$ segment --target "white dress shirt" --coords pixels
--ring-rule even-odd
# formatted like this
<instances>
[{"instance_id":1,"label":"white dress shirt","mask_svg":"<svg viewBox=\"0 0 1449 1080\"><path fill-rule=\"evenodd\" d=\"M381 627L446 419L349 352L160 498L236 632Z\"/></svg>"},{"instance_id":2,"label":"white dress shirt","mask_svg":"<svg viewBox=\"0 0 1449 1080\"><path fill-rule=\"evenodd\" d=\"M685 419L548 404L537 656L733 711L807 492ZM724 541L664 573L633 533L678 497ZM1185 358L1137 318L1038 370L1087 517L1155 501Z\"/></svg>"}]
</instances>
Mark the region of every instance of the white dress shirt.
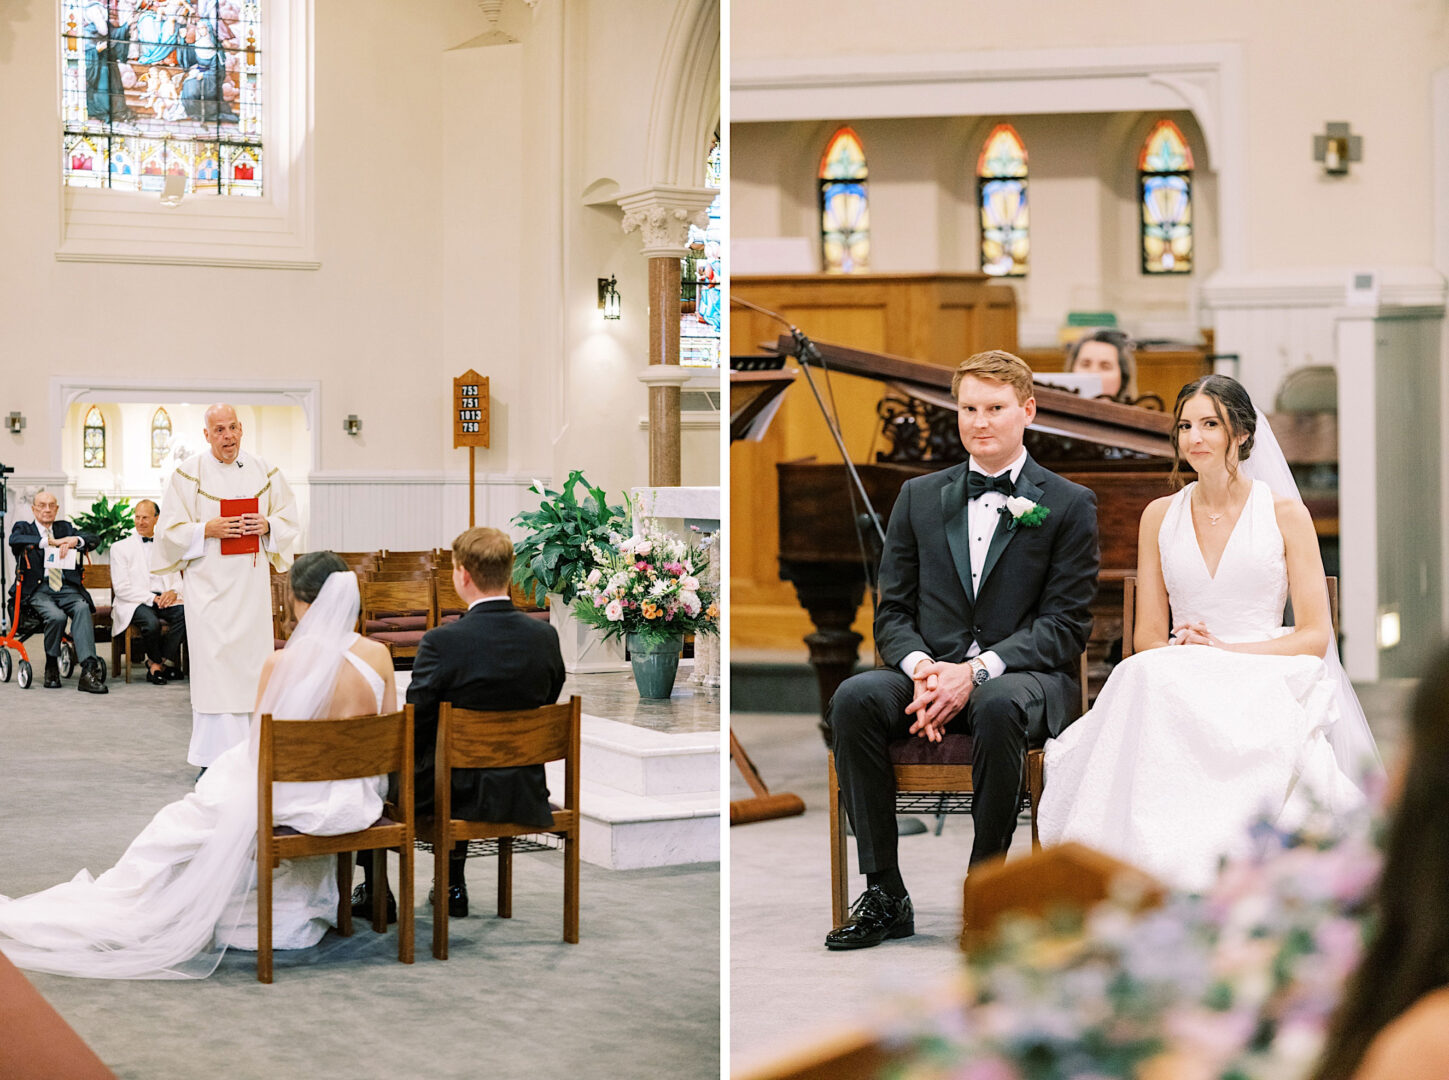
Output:
<instances>
[{"instance_id":1,"label":"white dress shirt","mask_svg":"<svg viewBox=\"0 0 1449 1080\"><path fill-rule=\"evenodd\" d=\"M997 491L988 491L967 503L969 547L973 592L979 593L981 575L992 538L1001 518L1000 510L1005 507L1007 495ZM973 642L967 654L968 659L979 656L991 679L1005 673L1005 664L994 651L981 652L979 642ZM1009 475L1014 485L1018 478L1028 456L1024 446L1016 459L1005 469L989 474L979 467L975 460L970 461L969 471L989 476ZM899 665L909 677L921 661L933 659L926 653L918 650L909 654Z\"/></svg>"}]
</instances>

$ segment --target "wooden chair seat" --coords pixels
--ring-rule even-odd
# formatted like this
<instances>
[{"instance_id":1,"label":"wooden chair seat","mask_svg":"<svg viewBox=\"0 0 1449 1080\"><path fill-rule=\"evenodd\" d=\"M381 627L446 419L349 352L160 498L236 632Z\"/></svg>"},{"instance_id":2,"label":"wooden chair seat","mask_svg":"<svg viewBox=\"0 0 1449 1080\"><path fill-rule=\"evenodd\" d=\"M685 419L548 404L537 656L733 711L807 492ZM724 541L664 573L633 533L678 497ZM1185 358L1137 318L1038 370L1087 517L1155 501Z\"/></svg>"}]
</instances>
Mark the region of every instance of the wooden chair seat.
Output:
<instances>
[{"instance_id":1,"label":"wooden chair seat","mask_svg":"<svg viewBox=\"0 0 1449 1080\"><path fill-rule=\"evenodd\" d=\"M367 634L368 639L381 642L393 649L406 648L417 649L426 631L397 631L383 631Z\"/></svg>"},{"instance_id":2,"label":"wooden chair seat","mask_svg":"<svg viewBox=\"0 0 1449 1080\"><path fill-rule=\"evenodd\" d=\"M455 622L462 617L460 613L446 613L441 616L440 620L440 624L445 624Z\"/></svg>"},{"instance_id":3,"label":"wooden chair seat","mask_svg":"<svg viewBox=\"0 0 1449 1080\"><path fill-rule=\"evenodd\" d=\"M887 745L892 765L971 765L974 738L968 734L946 733L938 744L914 737L896 741Z\"/></svg>"},{"instance_id":4,"label":"wooden chair seat","mask_svg":"<svg viewBox=\"0 0 1449 1080\"><path fill-rule=\"evenodd\" d=\"M428 616L424 613L405 615L388 615L382 614L377 618L368 620L365 632L369 634L382 632L424 630L428 628Z\"/></svg>"}]
</instances>

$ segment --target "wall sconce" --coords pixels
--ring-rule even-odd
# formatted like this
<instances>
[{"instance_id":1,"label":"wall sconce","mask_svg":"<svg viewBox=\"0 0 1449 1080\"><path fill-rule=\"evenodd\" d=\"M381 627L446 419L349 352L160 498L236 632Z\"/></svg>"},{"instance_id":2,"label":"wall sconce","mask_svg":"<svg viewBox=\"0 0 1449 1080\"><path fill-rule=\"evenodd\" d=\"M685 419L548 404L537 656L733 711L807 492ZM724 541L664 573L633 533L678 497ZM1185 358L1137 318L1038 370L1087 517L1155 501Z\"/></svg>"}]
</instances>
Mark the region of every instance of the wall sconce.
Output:
<instances>
[{"instance_id":1,"label":"wall sconce","mask_svg":"<svg viewBox=\"0 0 1449 1080\"><path fill-rule=\"evenodd\" d=\"M617 287L616 278L611 275L608 279L598 278L598 305L606 320L618 320L621 316L621 299Z\"/></svg>"},{"instance_id":2,"label":"wall sconce","mask_svg":"<svg viewBox=\"0 0 1449 1080\"><path fill-rule=\"evenodd\" d=\"M1323 164L1325 174L1332 176L1341 176L1349 174L1349 163L1362 161L1362 136L1351 134L1349 124L1345 122L1328 122L1324 134L1314 136L1314 160Z\"/></svg>"},{"instance_id":3,"label":"wall sconce","mask_svg":"<svg viewBox=\"0 0 1449 1080\"><path fill-rule=\"evenodd\" d=\"M175 207L180 205L184 197L186 186L186 176L174 174L167 174L164 179L164 187L160 196L160 201L163 206Z\"/></svg>"},{"instance_id":4,"label":"wall sconce","mask_svg":"<svg viewBox=\"0 0 1449 1080\"><path fill-rule=\"evenodd\" d=\"M19 434L26 427L26 422L24 417L19 411L13 411L6 417L6 428L13 434Z\"/></svg>"},{"instance_id":5,"label":"wall sconce","mask_svg":"<svg viewBox=\"0 0 1449 1080\"><path fill-rule=\"evenodd\" d=\"M356 414L349 414L344 421L344 432L355 437L360 433L362 426L362 422Z\"/></svg>"}]
</instances>

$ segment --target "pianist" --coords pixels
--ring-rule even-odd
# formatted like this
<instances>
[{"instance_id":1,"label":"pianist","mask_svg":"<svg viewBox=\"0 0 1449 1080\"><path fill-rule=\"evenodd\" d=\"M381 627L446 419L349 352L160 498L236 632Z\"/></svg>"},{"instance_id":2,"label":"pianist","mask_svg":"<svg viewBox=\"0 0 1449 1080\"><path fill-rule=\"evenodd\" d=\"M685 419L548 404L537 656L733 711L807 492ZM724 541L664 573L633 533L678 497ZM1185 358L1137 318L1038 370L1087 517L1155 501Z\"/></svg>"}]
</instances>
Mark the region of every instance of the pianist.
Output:
<instances>
[{"instance_id":1,"label":"pianist","mask_svg":"<svg viewBox=\"0 0 1449 1080\"><path fill-rule=\"evenodd\" d=\"M1137 397L1135 354L1135 346L1131 338L1120 330L1106 328L1087 332L1069 347L1066 367L1069 372L1097 375L1102 379L1102 395L1125 404L1132 404Z\"/></svg>"},{"instance_id":2,"label":"pianist","mask_svg":"<svg viewBox=\"0 0 1449 1080\"><path fill-rule=\"evenodd\" d=\"M1039 466L1023 448L1023 434L1036 412L1030 368L1010 352L992 351L971 356L957 368L951 389L959 408L958 428L970 462L906 481L892 511L880 571L880 600L874 626L876 644L885 666L853 676L842 684L827 708L842 796L857 838L859 862L868 880L846 923L826 936L828 949L862 948L914 934L913 908L897 862L894 776L887 744L910 736L938 744L946 734L970 734L974 796L972 865L1006 854L1013 835L1027 749L1064 730L1079 713L1078 663L1090 628L1089 605L1096 591L1099 560L1095 495Z\"/></svg>"}]
</instances>

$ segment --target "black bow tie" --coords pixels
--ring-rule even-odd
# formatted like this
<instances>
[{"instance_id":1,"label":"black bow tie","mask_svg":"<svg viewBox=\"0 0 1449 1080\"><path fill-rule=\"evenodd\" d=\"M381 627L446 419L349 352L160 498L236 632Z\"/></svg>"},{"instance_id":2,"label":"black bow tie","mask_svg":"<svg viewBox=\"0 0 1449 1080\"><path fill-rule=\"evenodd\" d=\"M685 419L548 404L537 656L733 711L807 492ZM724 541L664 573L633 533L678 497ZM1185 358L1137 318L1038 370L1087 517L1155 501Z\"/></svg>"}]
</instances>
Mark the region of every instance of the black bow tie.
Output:
<instances>
[{"instance_id":1,"label":"black bow tie","mask_svg":"<svg viewBox=\"0 0 1449 1080\"><path fill-rule=\"evenodd\" d=\"M1006 496L1011 496L1014 492L1014 485L1009 472L1003 473L994 477L990 477L975 471L968 471L966 475L966 482L968 501L973 500L990 491L996 491Z\"/></svg>"},{"instance_id":2,"label":"black bow tie","mask_svg":"<svg viewBox=\"0 0 1449 1080\"><path fill-rule=\"evenodd\" d=\"M154 541L154 537L141 537L142 543L150 543Z\"/></svg>"}]
</instances>

